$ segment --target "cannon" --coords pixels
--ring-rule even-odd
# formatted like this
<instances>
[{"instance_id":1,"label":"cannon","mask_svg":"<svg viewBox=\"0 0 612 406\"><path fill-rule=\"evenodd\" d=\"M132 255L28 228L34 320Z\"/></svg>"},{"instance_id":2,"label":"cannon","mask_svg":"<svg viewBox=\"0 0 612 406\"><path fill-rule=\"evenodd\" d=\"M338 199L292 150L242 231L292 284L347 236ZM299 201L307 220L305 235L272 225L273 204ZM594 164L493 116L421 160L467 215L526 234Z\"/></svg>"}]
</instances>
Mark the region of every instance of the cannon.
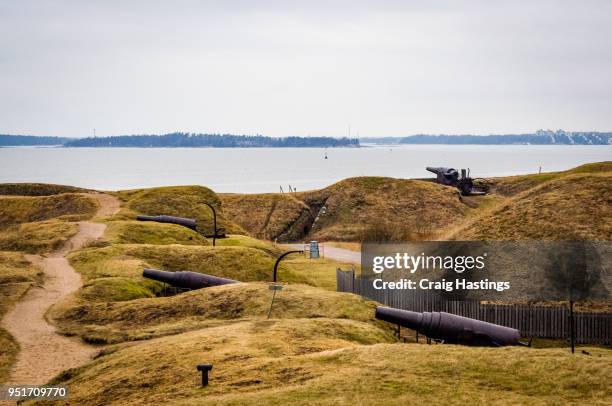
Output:
<instances>
[{"instance_id":1,"label":"cannon","mask_svg":"<svg viewBox=\"0 0 612 406\"><path fill-rule=\"evenodd\" d=\"M197 289L220 285L240 283L239 281L214 276L200 273L187 271L169 272L145 268L143 272L143 277L163 282L178 288Z\"/></svg>"},{"instance_id":2,"label":"cannon","mask_svg":"<svg viewBox=\"0 0 612 406\"><path fill-rule=\"evenodd\" d=\"M180 225L191 229L197 232L197 227L196 220L192 219L165 215L154 216L138 215L137 218L138 221L150 221L162 223L167 223Z\"/></svg>"},{"instance_id":3,"label":"cannon","mask_svg":"<svg viewBox=\"0 0 612 406\"><path fill-rule=\"evenodd\" d=\"M400 325L414 330L430 338L441 340L446 343L473 346L495 346L526 345L520 342L520 332L515 329L444 312L426 312L422 313L378 306L375 313L377 319Z\"/></svg>"},{"instance_id":4,"label":"cannon","mask_svg":"<svg viewBox=\"0 0 612 406\"><path fill-rule=\"evenodd\" d=\"M215 242L217 238L227 238L224 228L217 228L216 216L216 212L214 212L214 221L213 225L214 229L214 234L202 234L197 228L197 223L195 219L186 218L164 215L154 216L140 215L136 216L138 221L152 221L156 222L165 223L175 224L186 227L195 231L203 235L207 238L213 238L213 246L217 245Z\"/></svg>"},{"instance_id":5,"label":"cannon","mask_svg":"<svg viewBox=\"0 0 612 406\"><path fill-rule=\"evenodd\" d=\"M474 184L474 179L469 176L469 170L461 169L461 174L457 169L442 167L426 167L426 170L435 174L436 174L436 182L445 185L456 187L461 193L464 196L483 195L488 193L488 187L485 185L478 186Z\"/></svg>"}]
</instances>

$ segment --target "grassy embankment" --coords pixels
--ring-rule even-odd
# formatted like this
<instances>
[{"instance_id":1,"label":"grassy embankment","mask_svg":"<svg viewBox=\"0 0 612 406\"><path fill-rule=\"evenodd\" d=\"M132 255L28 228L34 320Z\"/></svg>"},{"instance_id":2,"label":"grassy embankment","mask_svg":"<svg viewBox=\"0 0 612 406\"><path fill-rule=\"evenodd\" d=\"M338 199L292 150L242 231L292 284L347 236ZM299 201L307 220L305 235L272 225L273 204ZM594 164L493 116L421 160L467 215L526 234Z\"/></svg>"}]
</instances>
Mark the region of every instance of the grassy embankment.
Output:
<instances>
[{"instance_id":1,"label":"grassy embankment","mask_svg":"<svg viewBox=\"0 0 612 406\"><path fill-rule=\"evenodd\" d=\"M232 215L232 219L252 235L273 239L279 237L285 240L317 239L327 241L360 241L365 238L378 236L387 239L427 239L434 238L438 229L462 220L470 207L461 202L455 189L424 181L374 177L361 177L344 180L321 190L291 194L264 194L242 195L233 194L221 195L221 199Z\"/></svg>"},{"instance_id":2,"label":"grassy embankment","mask_svg":"<svg viewBox=\"0 0 612 406\"><path fill-rule=\"evenodd\" d=\"M298 241L313 239L325 241L359 242L365 239L396 240L460 239L467 240L491 239L496 240L523 240L536 239L555 240L571 238L576 239L612 240L612 221L610 212L612 189L612 161L584 165L567 171L489 179L493 188L490 195L459 198L456 189L426 181L371 177L347 179L321 190L291 194L221 195L221 199L228 208L232 219L252 235L273 239L281 235L299 235ZM305 228L302 221L305 208L310 211L310 224ZM280 232L292 228L294 233ZM320 213L319 209L324 206L326 210ZM312 224L318 213L319 219Z\"/></svg>"},{"instance_id":3,"label":"grassy embankment","mask_svg":"<svg viewBox=\"0 0 612 406\"><path fill-rule=\"evenodd\" d=\"M0 196L0 250L13 251L21 251L29 253L42 253L49 252L59 247L68 239L77 232L78 226L73 222L91 218L98 208L98 203L90 197L80 194L64 193L50 196Z\"/></svg>"},{"instance_id":4,"label":"grassy embankment","mask_svg":"<svg viewBox=\"0 0 612 406\"><path fill-rule=\"evenodd\" d=\"M574 169L562 172L510 177L495 180L493 192L506 197L496 204L484 209L450 232L446 237L450 239L479 240L587 240L610 241L612 237L612 162L605 162L580 166Z\"/></svg>"},{"instance_id":5,"label":"grassy embankment","mask_svg":"<svg viewBox=\"0 0 612 406\"><path fill-rule=\"evenodd\" d=\"M72 402L85 405L158 403L182 405L218 404L319 404L326 405L349 404L461 404L477 402L485 404L581 404L606 405L612 395L609 384L612 374L609 350L589 349L590 356L568 354L567 349L489 348L473 348L449 345L391 344L392 338L376 327L351 320L303 319L282 319L266 321L246 321L224 326L213 327L124 347L100 358L87 366L55 381L70 386ZM211 384L205 388L199 388L199 374L195 369L195 364L212 362Z\"/></svg>"}]
</instances>

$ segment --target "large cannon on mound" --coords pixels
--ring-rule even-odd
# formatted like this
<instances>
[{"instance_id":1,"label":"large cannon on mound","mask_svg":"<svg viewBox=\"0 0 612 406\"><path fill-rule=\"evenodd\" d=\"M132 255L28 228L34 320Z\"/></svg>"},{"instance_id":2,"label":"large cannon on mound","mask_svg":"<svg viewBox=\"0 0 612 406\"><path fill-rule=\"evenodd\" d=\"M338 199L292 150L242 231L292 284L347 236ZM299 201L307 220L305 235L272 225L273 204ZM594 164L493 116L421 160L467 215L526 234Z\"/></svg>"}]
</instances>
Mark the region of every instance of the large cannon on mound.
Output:
<instances>
[{"instance_id":1,"label":"large cannon on mound","mask_svg":"<svg viewBox=\"0 0 612 406\"><path fill-rule=\"evenodd\" d=\"M142 215L138 215L137 218L138 221L151 221L155 222L164 223L174 224L189 228L197 232L197 224L195 219L192 219L179 217L164 215L152 216Z\"/></svg>"},{"instance_id":2,"label":"large cannon on mound","mask_svg":"<svg viewBox=\"0 0 612 406\"><path fill-rule=\"evenodd\" d=\"M194 219L165 215L152 216L144 215L137 215L137 221L150 221L162 223L166 223L179 225L193 230L203 235L207 238L213 238L213 245L215 245L215 239L220 238L226 238L225 230L222 228L217 228L216 214L215 214L213 226L215 230L213 234L202 234L198 229L196 220Z\"/></svg>"},{"instance_id":3,"label":"large cannon on mound","mask_svg":"<svg viewBox=\"0 0 612 406\"><path fill-rule=\"evenodd\" d=\"M197 289L220 285L240 283L239 281L200 273L187 271L169 272L145 268L143 272L143 277L163 282L178 288L189 289Z\"/></svg>"},{"instance_id":4,"label":"large cannon on mound","mask_svg":"<svg viewBox=\"0 0 612 406\"><path fill-rule=\"evenodd\" d=\"M430 338L442 340L446 343L473 346L497 346L524 345L520 341L520 334L518 330L512 328L443 312L425 312L421 313L380 306L376 308L375 318L412 329Z\"/></svg>"},{"instance_id":5,"label":"large cannon on mound","mask_svg":"<svg viewBox=\"0 0 612 406\"><path fill-rule=\"evenodd\" d=\"M461 175L458 170L453 168L439 167L426 167L426 170L435 174L436 174L436 182L445 185L456 187L464 196L483 195L487 193L489 188L486 184L476 185L473 178L469 177L469 170L461 169Z\"/></svg>"}]
</instances>

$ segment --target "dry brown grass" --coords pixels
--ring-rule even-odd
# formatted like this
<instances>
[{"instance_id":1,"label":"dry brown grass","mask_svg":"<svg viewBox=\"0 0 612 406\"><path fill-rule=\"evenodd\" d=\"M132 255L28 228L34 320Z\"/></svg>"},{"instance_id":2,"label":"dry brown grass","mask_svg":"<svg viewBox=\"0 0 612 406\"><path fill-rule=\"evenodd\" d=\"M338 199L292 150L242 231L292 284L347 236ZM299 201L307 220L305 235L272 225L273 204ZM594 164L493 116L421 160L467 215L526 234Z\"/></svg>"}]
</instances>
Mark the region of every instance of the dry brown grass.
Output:
<instances>
[{"instance_id":1,"label":"dry brown grass","mask_svg":"<svg viewBox=\"0 0 612 406\"><path fill-rule=\"evenodd\" d=\"M174 296L134 300L112 303L92 303L88 301L55 309L54 314L63 331L71 335L77 335L89 342L106 343L145 339L223 324L227 322L241 320L265 320L270 306L272 293L266 283L245 283L202 289ZM373 322L374 304L354 295L327 291L305 285L288 285L276 295L272 314L274 318L337 318Z\"/></svg>"},{"instance_id":2,"label":"dry brown grass","mask_svg":"<svg viewBox=\"0 0 612 406\"><path fill-rule=\"evenodd\" d=\"M4 184L0 184L0 195L29 196L44 196L55 195L65 193L82 193L87 192L90 190L71 186L50 184L34 183L6 183Z\"/></svg>"},{"instance_id":3,"label":"dry brown grass","mask_svg":"<svg viewBox=\"0 0 612 406\"><path fill-rule=\"evenodd\" d=\"M115 244L142 244L165 245L173 244L192 245L208 245L210 244L206 238L200 234L190 229L178 225L149 222L127 221L111 221L107 223L107 229L105 233L105 239L109 242Z\"/></svg>"},{"instance_id":4,"label":"dry brown grass","mask_svg":"<svg viewBox=\"0 0 612 406\"><path fill-rule=\"evenodd\" d=\"M571 174L588 173L612 172L612 162L602 162L586 164L566 171L514 176L491 179L492 185L492 190L496 193L505 196L511 196L542 184Z\"/></svg>"},{"instance_id":5,"label":"dry brown grass","mask_svg":"<svg viewBox=\"0 0 612 406\"><path fill-rule=\"evenodd\" d=\"M612 173L604 173L595 174L582 173L563 176L520 193L490 210L479 217L475 217L462 228L458 229L450 238L455 239L484 240L612 240L612 232Z\"/></svg>"},{"instance_id":6,"label":"dry brown grass","mask_svg":"<svg viewBox=\"0 0 612 406\"><path fill-rule=\"evenodd\" d=\"M0 251L0 284L6 284L26 282L40 282L41 271L35 267L26 259L22 253L16 252L12 252ZM3 300L0 304L0 309L2 309L1 305L5 303Z\"/></svg>"},{"instance_id":7,"label":"dry brown grass","mask_svg":"<svg viewBox=\"0 0 612 406\"><path fill-rule=\"evenodd\" d=\"M74 221L87 219L92 217L98 209L99 205L95 199L83 194L72 194L68 193L59 195L36 197L0 197L0 230L4 230L12 226L24 223L48 220L55 218L67 221Z\"/></svg>"},{"instance_id":8,"label":"dry brown grass","mask_svg":"<svg viewBox=\"0 0 612 406\"><path fill-rule=\"evenodd\" d=\"M42 254L47 253L59 248L71 237L77 233L78 229L78 224L65 222L55 219L52 220L20 224L9 228L4 231L0 232L0 249L10 251L20 251L35 254Z\"/></svg>"},{"instance_id":9,"label":"dry brown grass","mask_svg":"<svg viewBox=\"0 0 612 406\"><path fill-rule=\"evenodd\" d=\"M236 194L222 194L220 197L223 203L224 211L228 217L238 224L251 235L261 239L273 240L283 234L300 216L303 211L308 212L310 208L290 194L250 194L246 195Z\"/></svg>"},{"instance_id":10,"label":"dry brown grass","mask_svg":"<svg viewBox=\"0 0 612 406\"><path fill-rule=\"evenodd\" d=\"M310 237L315 239L341 241L361 241L373 226L383 223L397 231L401 239L414 238L419 236L423 239L433 238L441 229L459 221L464 217L467 207L459 200L457 191L453 188L423 181L375 177L349 178L320 191L299 194L307 204L325 204L326 211L313 226Z\"/></svg>"},{"instance_id":11,"label":"dry brown grass","mask_svg":"<svg viewBox=\"0 0 612 406\"><path fill-rule=\"evenodd\" d=\"M137 214L152 215L168 215L191 218L197 220L198 231L205 234L212 234L213 217L211 209L203 203L208 203L216 207L218 227L224 227L227 233L241 233L245 232L238 225L228 220L224 213L221 201L213 191L203 186L173 186L123 191L114 194L125 202L121 212L114 219L134 220Z\"/></svg>"},{"instance_id":12,"label":"dry brown grass","mask_svg":"<svg viewBox=\"0 0 612 406\"><path fill-rule=\"evenodd\" d=\"M387 332L370 323L336 319L282 319L241 322L204 329L121 348L100 358L90 365L55 380L71 387L71 403L86 405L143 404L174 404L178 405L309 404L333 405L344 404L463 404L476 402L484 404L584 404L605 405L612 395L609 383L612 378L612 355L609 350L586 348L592 355L570 354L567 349L477 348L448 345L391 344L395 339ZM201 389L195 364L213 363L209 386Z\"/></svg>"},{"instance_id":13,"label":"dry brown grass","mask_svg":"<svg viewBox=\"0 0 612 406\"><path fill-rule=\"evenodd\" d=\"M318 318L314 319L276 319L239 322L158 339L127 347L100 358L90 366L77 371L65 383L70 386L72 403L85 405L104 404L150 404L177 401L213 399L225 394L241 394L273 390L280 387L293 387L320 378L323 373L334 375L335 362L323 362L319 368L311 368L309 360L327 356L325 352L382 342L393 342L391 331L379 327L375 324L350 320ZM203 390L198 387L199 374L194 365L203 362L214 363L212 377L214 384ZM299 366L300 361L304 363L304 367Z\"/></svg>"},{"instance_id":14,"label":"dry brown grass","mask_svg":"<svg viewBox=\"0 0 612 406\"><path fill-rule=\"evenodd\" d=\"M284 241L295 241L307 238L341 241L361 241L369 235L372 228L379 226L389 229L394 228L394 239L430 239L435 237L441 229L460 221L469 207L459 201L457 191L453 188L442 186L431 182L377 177L360 177L347 179L321 190L291 194L267 194L251 195L229 194L221 196L228 215L250 233L259 238L274 239L278 237ZM312 223L319 209L324 204L327 210L313 225Z\"/></svg>"}]
</instances>

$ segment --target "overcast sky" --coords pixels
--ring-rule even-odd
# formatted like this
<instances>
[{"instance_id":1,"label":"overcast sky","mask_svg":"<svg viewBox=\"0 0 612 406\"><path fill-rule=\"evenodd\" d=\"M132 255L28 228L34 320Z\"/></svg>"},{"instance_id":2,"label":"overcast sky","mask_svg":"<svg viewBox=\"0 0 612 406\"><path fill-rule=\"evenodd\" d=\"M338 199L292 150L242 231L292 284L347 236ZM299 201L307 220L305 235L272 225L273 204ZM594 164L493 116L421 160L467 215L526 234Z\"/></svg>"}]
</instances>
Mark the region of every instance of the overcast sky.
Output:
<instances>
[{"instance_id":1,"label":"overcast sky","mask_svg":"<svg viewBox=\"0 0 612 406\"><path fill-rule=\"evenodd\" d=\"M347 135L350 124L352 136L397 136L418 133L509 133L532 132L540 128L612 131L612 1L340 1L216 1L0 1L0 133L47 135L89 136L95 127L98 135L161 133L176 131L271 135Z\"/></svg>"}]
</instances>

